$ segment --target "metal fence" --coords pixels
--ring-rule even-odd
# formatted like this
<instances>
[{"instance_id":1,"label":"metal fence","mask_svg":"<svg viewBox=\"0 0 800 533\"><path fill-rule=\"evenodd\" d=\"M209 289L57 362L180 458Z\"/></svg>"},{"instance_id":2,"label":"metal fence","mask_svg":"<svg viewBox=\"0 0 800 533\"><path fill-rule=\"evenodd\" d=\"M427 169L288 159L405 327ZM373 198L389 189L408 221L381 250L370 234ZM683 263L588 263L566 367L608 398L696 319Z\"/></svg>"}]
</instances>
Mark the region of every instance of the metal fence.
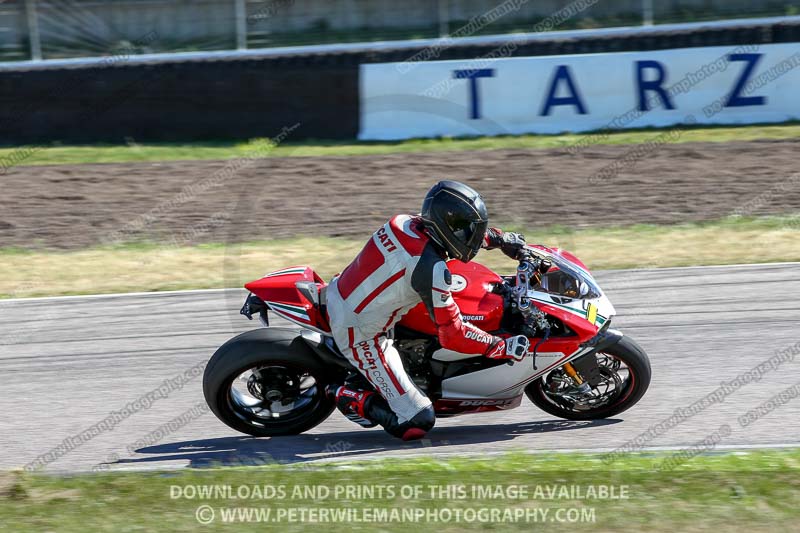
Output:
<instances>
[{"instance_id":1,"label":"metal fence","mask_svg":"<svg viewBox=\"0 0 800 533\"><path fill-rule=\"evenodd\" d=\"M800 1L738 0L442 0L369 0L0 0L0 60L47 59L125 54L242 49L312 44L339 43L530 32L535 28L550 30L582 29L763 16L800 15ZM571 16L559 16L566 11Z\"/></svg>"}]
</instances>

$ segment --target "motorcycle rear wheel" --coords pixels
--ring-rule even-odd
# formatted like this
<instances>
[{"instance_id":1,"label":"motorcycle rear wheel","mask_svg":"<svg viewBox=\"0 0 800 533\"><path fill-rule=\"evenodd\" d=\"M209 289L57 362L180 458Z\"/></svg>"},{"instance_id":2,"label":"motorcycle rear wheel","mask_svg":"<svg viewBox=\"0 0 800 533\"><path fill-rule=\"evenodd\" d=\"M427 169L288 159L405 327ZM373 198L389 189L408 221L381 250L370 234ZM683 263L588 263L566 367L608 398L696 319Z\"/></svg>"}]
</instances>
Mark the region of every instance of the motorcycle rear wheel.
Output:
<instances>
[{"instance_id":1,"label":"motorcycle rear wheel","mask_svg":"<svg viewBox=\"0 0 800 533\"><path fill-rule=\"evenodd\" d=\"M263 328L246 332L226 342L211 358L205 370L203 384L205 400L218 419L237 431L259 437L268 437L299 434L316 426L327 418L335 406L324 390L332 373L305 343L297 331L279 328Z\"/></svg>"},{"instance_id":2,"label":"motorcycle rear wheel","mask_svg":"<svg viewBox=\"0 0 800 533\"><path fill-rule=\"evenodd\" d=\"M618 343L595 354L599 361L606 362L611 361L610 365L600 365L607 382L614 384L616 388L611 393L603 392L608 395L606 401L593 405L589 402L583 404L548 390L551 384L547 382L551 373L538 379L527 386L524 391L528 397L537 407L550 414L567 420L588 420L608 418L625 411L637 403L645 393L649 386L651 378L651 369L648 356L642 348L629 337L623 336ZM618 373L624 364L626 376L622 379Z\"/></svg>"}]
</instances>

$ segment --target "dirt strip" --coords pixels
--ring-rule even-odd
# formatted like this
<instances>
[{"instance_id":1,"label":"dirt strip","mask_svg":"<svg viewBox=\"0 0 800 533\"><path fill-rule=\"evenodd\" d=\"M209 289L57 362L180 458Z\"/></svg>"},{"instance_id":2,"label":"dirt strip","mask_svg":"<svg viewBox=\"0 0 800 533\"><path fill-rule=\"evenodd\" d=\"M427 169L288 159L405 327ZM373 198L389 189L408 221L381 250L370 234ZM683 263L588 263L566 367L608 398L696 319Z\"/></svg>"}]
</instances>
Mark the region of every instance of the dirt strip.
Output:
<instances>
[{"instance_id":1,"label":"dirt strip","mask_svg":"<svg viewBox=\"0 0 800 533\"><path fill-rule=\"evenodd\" d=\"M715 219L738 212L755 215L800 212L799 141L766 141L656 145L592 146L574 154L564 149L422 153L349 157L267 158L226 173L226 161L204 161L16 167L0 178L0 247L74 249L102 243L147 239L182 244L278 238L296 235L365 236L394 212L417 211L425 191L436 179L463 179L483 192L494 223L527 227L557 224L574 227L640 223L664 224Z\"/></svg>"}]
</instances>

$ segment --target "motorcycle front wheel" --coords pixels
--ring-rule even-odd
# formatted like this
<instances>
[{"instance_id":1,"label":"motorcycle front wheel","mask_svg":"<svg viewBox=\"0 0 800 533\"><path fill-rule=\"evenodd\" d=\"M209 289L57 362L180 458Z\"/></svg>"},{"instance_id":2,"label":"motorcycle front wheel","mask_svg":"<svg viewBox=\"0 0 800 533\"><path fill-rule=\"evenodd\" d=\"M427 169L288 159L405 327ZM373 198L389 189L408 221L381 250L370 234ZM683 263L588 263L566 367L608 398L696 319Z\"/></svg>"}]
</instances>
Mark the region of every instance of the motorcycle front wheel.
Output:
<instances>
[{"instance_id":1,"label":"motorcycle front wheel","mask_svg":"<svg viewBox=\"0 0 800 533\"><path fill-rule=\"evenodd\" d=\"M588 393L581 393L562 368L553 370L530 384L525 389L526 396L539 408L552 415L569 420L587 420L608 418L625 411L637 403L649 387L651 376L650 362L646 353L637 343L627 336L623 336L617 343L595 354L602 378L600 384Z\"/></svg>"}]
</instances>

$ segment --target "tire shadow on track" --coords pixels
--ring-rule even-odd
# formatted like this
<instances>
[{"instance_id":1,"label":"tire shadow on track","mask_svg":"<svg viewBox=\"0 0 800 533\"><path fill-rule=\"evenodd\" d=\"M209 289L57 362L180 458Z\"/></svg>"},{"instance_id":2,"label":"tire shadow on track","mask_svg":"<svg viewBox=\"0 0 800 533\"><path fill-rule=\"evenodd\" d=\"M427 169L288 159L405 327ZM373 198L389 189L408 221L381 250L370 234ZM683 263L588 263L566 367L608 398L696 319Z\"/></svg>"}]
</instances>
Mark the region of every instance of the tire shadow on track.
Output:
<instances>
[{"instance_id":1,"label":"tire shadow on track","mask_svg":"<svg viewBox=\"0 0 800 533\"><path fill-rule=\"evenodd\" d=\"M207 439L169 443L141 448L135 451L146 456L120 460L109 465L136 464L152 466L163 461L189 460L189 468L205 468L213 466L254 466L270 464L292 464L311 463L322 460L356 458L366 454L397 453L425 456L427 450L446 451L448 447L467 445L494 444L512 440L519 436L542 433L593 428L620 423L620 418L588 421L549 420L508 424L456 426L436 428L424 439L412 442L404 442L390 436L380 429L302 435L268 438L259 438L244 436Z\"/></svg>"}]
</instances>

